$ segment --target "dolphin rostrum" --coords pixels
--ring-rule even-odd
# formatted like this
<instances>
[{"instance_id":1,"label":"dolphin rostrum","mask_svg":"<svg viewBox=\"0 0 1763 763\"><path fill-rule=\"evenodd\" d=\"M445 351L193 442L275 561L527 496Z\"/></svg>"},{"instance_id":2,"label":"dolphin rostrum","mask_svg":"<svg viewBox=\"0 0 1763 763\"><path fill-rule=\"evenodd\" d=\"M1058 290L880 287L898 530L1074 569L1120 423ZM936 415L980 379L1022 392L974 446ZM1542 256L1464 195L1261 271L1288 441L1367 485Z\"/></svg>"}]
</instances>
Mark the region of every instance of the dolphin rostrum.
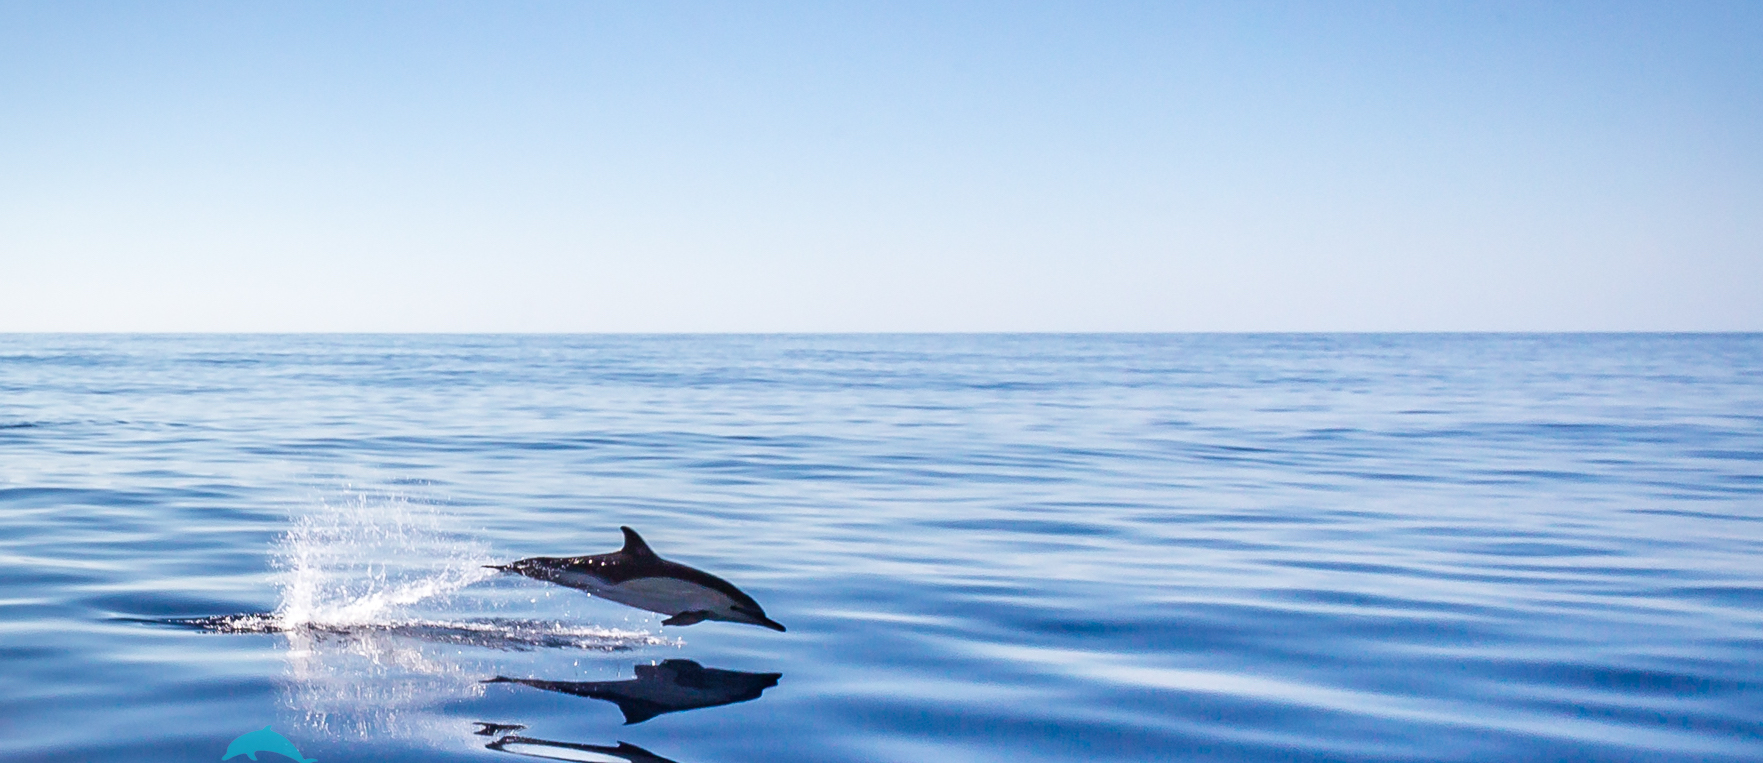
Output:
<instances>
[{"instance_id":1,"label":"dolphin rostrum","mask_svg":"<svg viewBox=\"0 0 1763 763\"><path fill-rule=\"evenodd\" d=\"M755 600L725 580L705 572L660 558L631 527L621 527L625 542L623 548L613 553L566 558L536 557L488 567L578 589L612 601L668 616L661 624L683 626L707 620L755 624L782 632L786 627L768 618Z\"/></svg>"},{"instance_id":2,"label":"dolphin rostrum","mask_svg":"<svg viewBox=\"0 0 1763 763\"><path fill-rule=\"evenodd\" d=\"M707 668L692 660L668 659L657 665L635 665L636 678L621 681L567 682L509 678L498 676L483 683L516 683L545 690L604 700L615 703L624 715L627 725L641 722L665 713L737 703L759 698L764 689L775 686L781 677L780 673L755 673Z\"/></svg>"},{"instance_id":3,"label":"dolphin rostrum","mask_svg":"<svg viewBox=\"0 0 1763 763\"><path fill-rule=\"evenodd\" d=\"M260 730L249 732L238 737L230 743L222 760L227 760L243 754L253 761L258 761L257 752L272 752L303 763L316 763L315 759L305 758L289 740L272 730L269 725Z\"/></svg>"}]
</instances>

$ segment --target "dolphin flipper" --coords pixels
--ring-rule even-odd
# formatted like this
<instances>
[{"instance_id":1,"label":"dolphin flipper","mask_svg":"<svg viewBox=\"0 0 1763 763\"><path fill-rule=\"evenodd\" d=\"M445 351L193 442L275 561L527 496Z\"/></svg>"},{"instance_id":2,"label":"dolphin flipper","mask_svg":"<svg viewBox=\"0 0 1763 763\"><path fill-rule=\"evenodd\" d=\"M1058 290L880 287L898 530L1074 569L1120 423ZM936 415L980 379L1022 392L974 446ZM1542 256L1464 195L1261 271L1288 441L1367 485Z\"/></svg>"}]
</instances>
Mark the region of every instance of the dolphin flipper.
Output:
<instances>
[{"instance_id":1,"label":"dolphin flipper","mask_svg":"<svg viewBox=\"0 0 1763 763\"><path fill-rule=\"evenodd\" d=\"M617 698L607 697L606 699L614 702L619 708L625 720L625 725L641 723L669 711L669 709L647 701L625 698Z\"/></svg>"},{"instance_id":2,"label":"dolphin flipper","mask_svg":"<svg viewBox=\"0 0 1763 763\"><path fill-rule=\"evenodd\" d=\"M711 616L712 613L701 610L693 610L695 611L681 612L662 621L662 625L686 626L700 622Z\"/></svg>"}]
</instances>

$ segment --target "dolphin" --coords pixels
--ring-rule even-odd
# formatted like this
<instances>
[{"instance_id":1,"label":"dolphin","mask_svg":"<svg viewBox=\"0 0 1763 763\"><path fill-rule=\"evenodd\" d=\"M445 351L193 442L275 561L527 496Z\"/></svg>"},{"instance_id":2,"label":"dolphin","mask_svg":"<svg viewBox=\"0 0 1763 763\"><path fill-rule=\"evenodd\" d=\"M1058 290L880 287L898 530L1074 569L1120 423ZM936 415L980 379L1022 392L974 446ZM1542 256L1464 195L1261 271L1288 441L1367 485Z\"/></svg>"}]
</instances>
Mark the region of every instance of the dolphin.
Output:
<instances>
[{"instance_id":1,"label":"dolphin","mask_svg":"<svg viewBox=\"0 0 1763 763\"><path fill-rule=\"evenodd\" d=\"M506 749L511 745L524 747L529 746L538 746L597 753L626 760L632 763L675 763L675 761L661 757L635 745L620 741L616 747L553 741L514 735L510 735L498 739L486 745L487 749L526 756L575 761L581 758Z\"/></svg>"},{"instance_id":2,"label":"dolphin","mask_svg":"<svg viewBox=\"0 0 1763 763\"><path fill-rule=\"evenodd\" d=\"M540 689L611 701L619 707L628 725L642 722L664 713L730 704L759 698L764 689L775 686L781 677L781 673L755 673L705 668L695 661L669 658L658 665L636 665L636 679L596 682L562 682L533 679L517 679L498 676L483 683L516 683Z\"/></svg>"},{"instance_id":3,"label":"dolphin","mask_svg":"<svg viewBox=\"0 0 1763 763\"><path fill-rule=\"evenodd\" d=\"M238 737L230 743L222 760L227 760L243 754L253 761L258 760L257 752L272 752L292 759L301 763L316 763L315 759L304 758L292 742L281 735L273 731L269 725L260 730L249 732Z\"/></svg>"},{"instance_id":4,"label":"dolphin","mask_svg":"<svg viewBox=\"0 0 1763 763\"><path fill-rule=\"evenodd\" d=\"M624 547L613 553L566 558L536 557L519 560L506 565L485 565L486 567L572 587L615 602L670 616L661 624L683 626L707 620L754 624L782 632L786 627L768 618L755 600L725 580L705 572L660 558L632 528L623 526Z\"/></svg>"}]
</instances>

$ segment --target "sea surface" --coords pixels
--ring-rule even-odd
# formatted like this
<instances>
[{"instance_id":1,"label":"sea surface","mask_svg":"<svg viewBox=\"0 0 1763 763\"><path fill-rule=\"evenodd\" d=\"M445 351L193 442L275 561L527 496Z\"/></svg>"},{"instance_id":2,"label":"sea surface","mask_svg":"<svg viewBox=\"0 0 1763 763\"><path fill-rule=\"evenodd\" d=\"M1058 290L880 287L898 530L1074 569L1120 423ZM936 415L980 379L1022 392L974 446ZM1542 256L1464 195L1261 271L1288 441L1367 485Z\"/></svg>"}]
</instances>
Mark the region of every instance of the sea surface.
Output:
<instances>
[{"instance_id":1,"label":"sea surface","mask_svg":"<svg viewBox=\"0 0 1763 763\"><path fill-rule=\"evenodd\" d=\"M1763 761L1763 336L1755 335L858 335L852 336L0 335L0 761L219 761L234 738L268 726L316 761L720 761ZM622 526L635 527L662 556L717 574L749 592L788 632L721 622L662 627L662 617L481 565L616 551Z\"/></svg>"}]
</instances>

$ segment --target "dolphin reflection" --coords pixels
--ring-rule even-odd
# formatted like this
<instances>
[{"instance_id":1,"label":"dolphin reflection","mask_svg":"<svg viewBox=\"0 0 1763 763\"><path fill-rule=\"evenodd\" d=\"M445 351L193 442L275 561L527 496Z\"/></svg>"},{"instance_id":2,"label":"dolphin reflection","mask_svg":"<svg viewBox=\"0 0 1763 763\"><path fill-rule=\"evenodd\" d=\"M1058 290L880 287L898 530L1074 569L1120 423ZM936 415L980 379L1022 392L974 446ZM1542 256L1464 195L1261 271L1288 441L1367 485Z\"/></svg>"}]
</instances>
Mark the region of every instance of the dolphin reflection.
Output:
<instances>
[{"instance_id":1,"label":"dolphin reflection","mask_svg":"<svg viewBox=\"0 0 1763 763\"><path fill-rule=\"evenodd\" d=\"M549 755L536 751L527 751L509 748L546 747L575 751L595 753L635 763L673 763L677 762L656 755L640 747L619 741L617 747L553 741L514 735L509 735L496 740L486 745L486 749L531 757L577 761L582 760L582 756Z\"/></svg>"},{"instance_id":2,"label":"dolphin reflection","mask_svg":"<svg viewBox=\"0 0 1763 763\"><path fill-rule=\"evenodd\" d=\"M781 673L755 673L707 668L694 661L681 659L668 659L657 665L635 665L636 678L618 681L584 682L565 682L495 677L483 683L518 683L535 688L615 702L624 715L626 724L636 724L665 713L744 702L760 697L764 689L775 686L781 677Z\"/></svg>"}]
</instances>

